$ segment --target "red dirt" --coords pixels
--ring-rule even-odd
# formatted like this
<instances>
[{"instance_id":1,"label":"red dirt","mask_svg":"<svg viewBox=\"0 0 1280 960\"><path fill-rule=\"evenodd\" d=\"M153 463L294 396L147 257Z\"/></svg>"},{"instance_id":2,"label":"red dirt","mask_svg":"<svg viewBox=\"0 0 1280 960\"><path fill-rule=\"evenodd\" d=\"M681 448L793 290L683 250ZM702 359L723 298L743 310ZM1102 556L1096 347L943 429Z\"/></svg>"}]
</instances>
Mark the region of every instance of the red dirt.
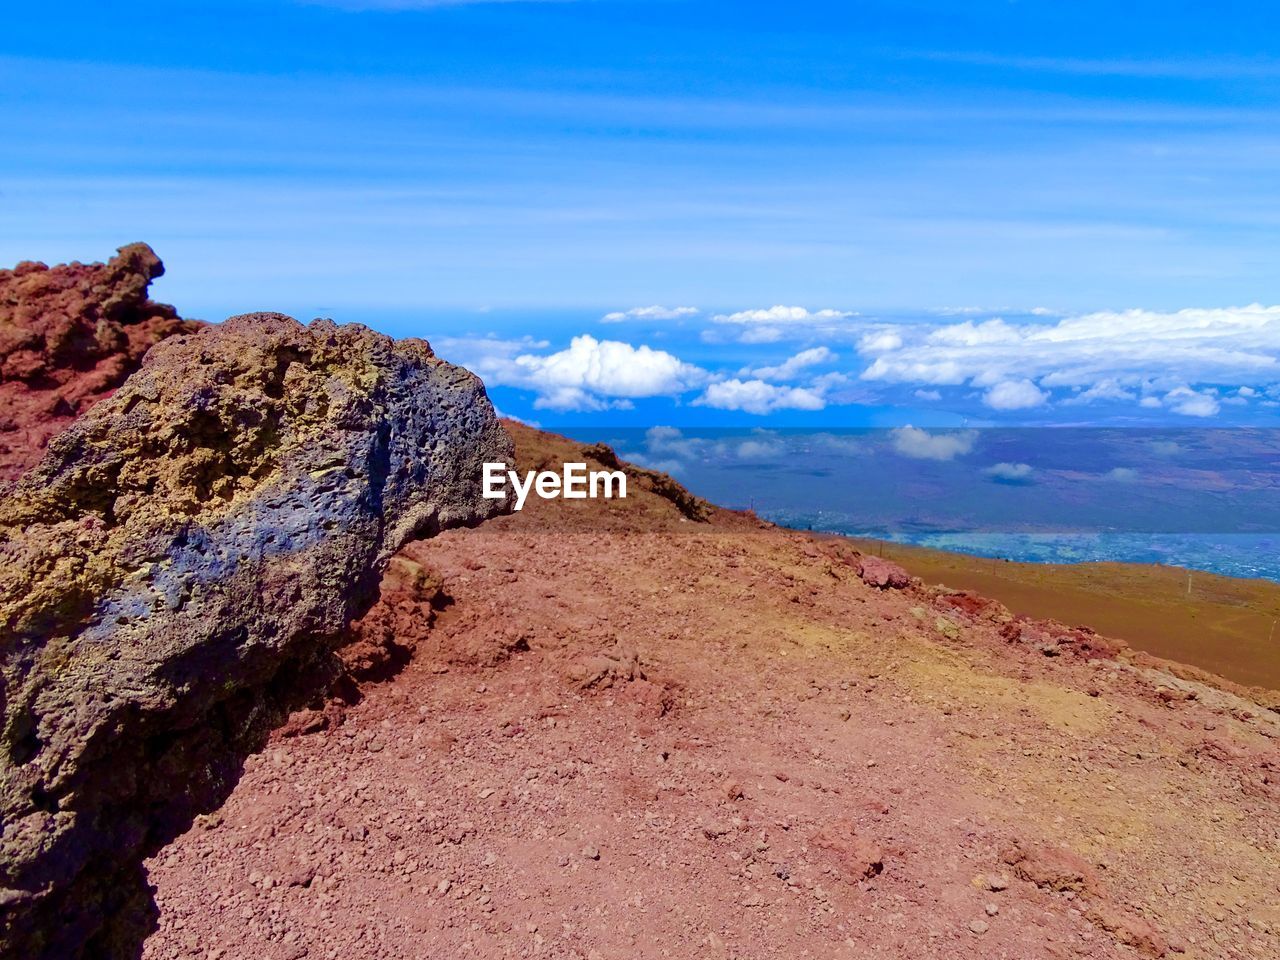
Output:
<instances>
[{"instance_id":1,"label":"red dirt","mask_svg":"<svg viewBox=\"0 0 1280 960\"><path fill-rule=\"evenodd\" d=\"M145 958L687 957L1094 958L1157 956L1272 958L1280 954L1280 718L1219 688L1147 665L1124 648L1050 625L1013 621L1003 608L918 584L882 589L863 582L858 554L844 543L760 525L749 517L715 510L710 524L692 522L655 488L638 489L625 501L531 502L523 513L412 545L402 556L397 583L359 634L366 653L387 638L405 638L414 655L397 675L369 686L340 722L303 724L251 759L231 799L149 864L162 916ZM577 446L513 426L523 464L576 458Z\"/></svg>"},{"instance_id":2,"label":"red dirt","mask_svg":"<svg viewBox=\"0 0 1280 960\"><path fill-rule=\"evenodd\" d=\"M145 243L123 247L109 263L73 263L50 268L42 263L24 261L11 270L0 270L0 482L13 479L40 458L49 440L92 405L110 395L139 365L148 348L166 336L194 330L198 323L180 319L173 307L147 299L149 283L164 273L162 262Z\"/></svg>"}]
</instances>

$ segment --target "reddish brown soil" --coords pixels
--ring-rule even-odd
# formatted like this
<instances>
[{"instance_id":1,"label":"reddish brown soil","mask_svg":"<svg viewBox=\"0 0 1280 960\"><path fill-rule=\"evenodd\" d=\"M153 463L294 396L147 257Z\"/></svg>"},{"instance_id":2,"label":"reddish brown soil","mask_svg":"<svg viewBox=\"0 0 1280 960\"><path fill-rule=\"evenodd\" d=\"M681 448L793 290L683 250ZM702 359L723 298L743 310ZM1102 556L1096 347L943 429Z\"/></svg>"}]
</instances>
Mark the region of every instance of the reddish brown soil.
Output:
<instances>
[{"instance_id":1,"label":"reddish brown soil","mask_svg":"<svg viewBox=\"0 0 1280 960\"><path fill-rule=\"evenodd\" d=\"M0 482L13 479L39 459L50 438L119 386L139 365L149 347L165 337L195 329L198 323L179 319L173 307L147 299L149 283L164 273L162 262L146 244L137 243L121 248L109 263L72 263L51 268L39 262L22 262L11 270L0 270Z\"/></svg>"},{"instance_id":2,"label":"reddish brown soil","mask_svg":"<svg viewBox=\"0 0 1280 960\"><path fill-rule=\"evenodd\" d=\"M149 864L162 915L146 958L706 957L1105 958L1179 953L1200 958L1280 957L1280 717L1209 684L1175 678L1097 637L1013 619L998 604L920 586L880 589L865 583L851 548L716 511L710 524L691 523L660 495L637 489L626 502L534 502L521 514L410 546L383 607L366 622L417 649L395 677L369 686L341 723L301 722L252 759L230 800ZM574 446L514 427L523 462L574 459ZM452 604L442 604L433 583L406 596L403 585L418 567L433 572Z\"/></svg>"},{"instance_id":3,"label":"reddish brown soil","mask_svg":"<svg viewBox=\"0 0 1280 960\"><path fill-rule=\"evenodd\" d=\"M1205 669L1243 685L1271 691L1271 701L1280 705L1280 585L1269 580L1233 578L1165 566L1113 563L1046 564L1010 562L874 541L853 541L862 549L887 556L927 581L975 591L1003 602L1016 613L1086 624L1151 654Z\"/></svg>"}]
</instances>

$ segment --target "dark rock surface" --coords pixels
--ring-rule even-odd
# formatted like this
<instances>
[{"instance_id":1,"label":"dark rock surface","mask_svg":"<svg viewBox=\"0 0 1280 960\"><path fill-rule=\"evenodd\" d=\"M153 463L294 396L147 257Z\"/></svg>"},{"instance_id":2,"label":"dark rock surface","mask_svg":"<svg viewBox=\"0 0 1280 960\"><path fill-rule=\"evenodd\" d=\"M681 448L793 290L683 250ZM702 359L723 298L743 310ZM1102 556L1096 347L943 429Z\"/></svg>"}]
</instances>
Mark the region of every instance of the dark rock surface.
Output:
<instances>
[{"instance_id":1,"label":"dark rock surface","mask_svg":"<svg viewBox=\"0 0 1280 960\"><path fill-rule=\"evenodd\" d=\"M155 915L140 862L223 797L240 774L242 760L308 691L319 691L337 668L332 651L348 624L371 605L388 559L410 538L481 521L504 504L480 498L481 462L510 459L512 449L477 378L436 358L425 341L395 341L364 328L317 321L306 327L283 315L255 313L159 343L125 385L52 441L42 461L20 479L0 508L0 819L0 956L32 958L135 957Z\"/></svg>"},{"instance_id":2,"label":"dark rock surface","mask_svg":"<svg viewBox=\"0 0 1280 960\"><path fill-rule=\"evenodd\" d=\"M147 244L137 243L122 247L109 263L73 263L49 268L44 263L25 262L10 270L0 270L0 482L13 479L38 460L49 439L121 384L137 368L148 348L166 337L199 329L199 322L180 319L173 307L147 299L150 282L165 272L160 260Z\"/></svg>"}]
</instances>

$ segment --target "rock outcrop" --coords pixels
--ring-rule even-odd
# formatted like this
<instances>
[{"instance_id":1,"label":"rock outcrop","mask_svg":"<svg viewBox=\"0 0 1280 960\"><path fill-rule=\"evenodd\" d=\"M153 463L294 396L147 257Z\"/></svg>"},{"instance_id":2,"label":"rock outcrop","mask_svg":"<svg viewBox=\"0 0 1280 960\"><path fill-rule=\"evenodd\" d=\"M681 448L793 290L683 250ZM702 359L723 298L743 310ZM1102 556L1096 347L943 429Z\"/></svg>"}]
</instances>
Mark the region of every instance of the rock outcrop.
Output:
<instances>
[{"instance_id":1,"label":"rock outcrop","mask_svg":"<svg viewBox=\"0 0 1280 960\"><path fill-rule=\"evenodd\" d=\"M49 267L42 263L24 261L11 270L0 270L0 482L13 479L38 460L49 439L117 387L139 367L143 355L154 343L178 333L192 332L202 324L180 319L173 307L147 299L149 283L165 273L161 261L146 243L124 246L109 263L71 264Z\"/></svg>"},{"instance_id":2,"label":"rock outcrop","mask_svg":"<svg viewBox=\"0 0 1280 960\"><path fill-rule=\"evenodd\" d=\"M619 458L613 448L604 443L596 443L582 447L583 455L612 470L621 470L643 488L671 502L686 519L703 523L709 519L714 508L709 502L694 495L666 473L642 467Z\"/></svg>"},{"instance_id":3,"label":"rock outcrop","mask_svg":"<svg viewBox=\"0 0 1280 960\"><path fill-rule=\"evenodd\" d=\"M906 589L912 580L907 572L897 564L872 555L864 555L859 560L859 575L864 582L879 589Z\"/></svg>"},{"instance_id":4,"label":"rock outcrop","mask_svg":"<svg viewBox=\"0 0 1280 960\"><path fill-rule=\"evenodd\" d=\"M317 320L307 327L279 314L253 314L159 343L123 386L51 442L43 460L20 479L0 507L0 823L0 955L29 958L134 957L154 915L140 862L220 800L237 779L245 756L285 714L334 673L333 645L376 598L380 574L393 554L410 538L481 521L504 504L480 497L481 462L510 459L510 445L478 378L437 358L423 340L395 341L364 328Z\"/></svg>"}]
</instances>

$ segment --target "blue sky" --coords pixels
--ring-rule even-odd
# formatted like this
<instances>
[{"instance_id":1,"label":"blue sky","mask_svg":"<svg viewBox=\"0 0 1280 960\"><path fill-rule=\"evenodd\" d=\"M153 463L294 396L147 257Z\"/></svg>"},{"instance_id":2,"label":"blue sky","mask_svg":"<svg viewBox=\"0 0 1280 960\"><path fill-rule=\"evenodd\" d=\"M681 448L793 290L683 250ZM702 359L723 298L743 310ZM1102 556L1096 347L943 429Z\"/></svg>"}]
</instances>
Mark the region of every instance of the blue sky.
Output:
<instances>
[{"instance_id":1,"label":"blue sky","mask_svg":"<svg viewBox=\"0 0 1280 960\"><path fill-rule=\"evenodd\" d=\"M701 3L694 0L458 3L237 1L210 4L139 2L124 15L101 2L18 6L0 34L0 261L101 259L125 241L148 240L170 269L155 291L190 315L212 319L255 308L362 321L400 335L419 334L483 374L504 411L545 423L820 424L1071 422L1273 423L1280 396L1280 220L1280 12L1262 3L1036 2Z\"/></svg>"}]
</instances>

